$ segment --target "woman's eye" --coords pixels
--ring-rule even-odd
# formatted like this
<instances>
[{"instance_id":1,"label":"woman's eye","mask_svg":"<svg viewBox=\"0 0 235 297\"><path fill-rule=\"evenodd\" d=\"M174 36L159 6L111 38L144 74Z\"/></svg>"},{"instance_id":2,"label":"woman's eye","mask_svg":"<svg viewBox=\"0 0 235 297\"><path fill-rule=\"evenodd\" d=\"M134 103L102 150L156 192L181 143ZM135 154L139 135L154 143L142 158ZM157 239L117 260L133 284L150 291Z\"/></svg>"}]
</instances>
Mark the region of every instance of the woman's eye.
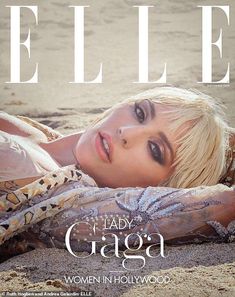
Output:
<instances>
[{"instance_id":1,"label":"woman's eye","mask_svg":"<svg viewBox=\"0 0 235 297\"><path fill-rule=\"evenodd\" d=\"M145 118L145 114L143 110L139 105L138 103L135 103L135 113L139 122L142 123L144 122Z\"/></svg>"},{"instance_id":2,"label":"woman's eye","mask_svg":"<svg viewBox=\"0 0 235 297\"><path fill-rule=\"evenodd\" d=\"M149 141L149 146L151 153L152 156L154 160L158 162L159 164L163 165L164 162L162 153L158 144L154 143Z\"/></svg>"}]
</instances>

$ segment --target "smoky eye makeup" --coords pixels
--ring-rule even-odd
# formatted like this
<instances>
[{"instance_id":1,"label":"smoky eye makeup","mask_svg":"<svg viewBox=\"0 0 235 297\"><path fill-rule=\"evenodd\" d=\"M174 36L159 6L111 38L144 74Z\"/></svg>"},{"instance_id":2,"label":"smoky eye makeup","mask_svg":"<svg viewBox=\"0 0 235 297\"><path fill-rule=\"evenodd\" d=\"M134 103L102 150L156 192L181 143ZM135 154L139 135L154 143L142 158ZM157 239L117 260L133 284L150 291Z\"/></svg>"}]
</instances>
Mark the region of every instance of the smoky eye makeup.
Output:
<instances>
[{"instance_id":1,"label":"smoky eye makeup","mask_svg":"<svg viewBox=\"0 0 235 297\"><path fill-rule=\"evenodd\" d=\"M148 141L148 146L152 159L157 162L161 165L164 165L165 163L165 158L164 149L161 148L159 144L153 141Z\"/></svg>"},{"instance_id":2,"label":"smoky eye makeup","mask_svg":"<svg viewBox=\"0 0 235 297\"><path fill-rule=\"evenodd\" d=\"M144 107L142 106L141 102L135 102L134 105L134 112L136 117L139 122L139 123L143 123L146 119L147 115L146 117L146 111Z\"/></svg>"},{"instance_id":3,"label":"smoky eye makeup","mask_svg":"<svg viewBox=\"0 0 235 297\"><path fill-rule=\"evenodd\" d=\"M148 119L152 119L152 115L151 106L149 108L149 100L147 99L142 99L144 100L135 101L134 104L134 109L135 115L140 123L142 123Z\"/></svg>"},{"instance_id":4,"label":"smoky eye makeup","mask_svg":"<svg viewBox=\"0 0 235 297\"><path fill-rule=\"evenodd\" d=\"M161 165L165 165L165 152L164 145L160 145L157 141L148 140L147 145L148 149L148 153L149 153L152 160L160 164ZM142 123L147 120L145 119L151 118L149 114L149 110L147 106L148 102L147 101L149 100L146 99L144 100L134 102L134 113L139 123Z\"/></svg>"}]
</instances>

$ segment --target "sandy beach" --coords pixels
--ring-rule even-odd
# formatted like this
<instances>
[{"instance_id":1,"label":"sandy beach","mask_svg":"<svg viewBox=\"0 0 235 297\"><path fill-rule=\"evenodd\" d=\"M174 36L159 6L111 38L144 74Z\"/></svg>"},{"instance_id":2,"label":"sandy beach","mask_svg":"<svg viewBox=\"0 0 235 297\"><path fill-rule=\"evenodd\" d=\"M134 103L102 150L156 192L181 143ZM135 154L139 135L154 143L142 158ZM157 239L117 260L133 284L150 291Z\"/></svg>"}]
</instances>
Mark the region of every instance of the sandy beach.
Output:
<instances>
[{"instance_id":1,"label":"sandy beach","mask_svg":"<svg viewBox=\"0 0 235 297\"><path fill-rule=\"evenodd\" d=\"M115 273L116 276L126 277L135 275L148 276L168 276L170 280L169 284L145 284L141 285L125 284L81 284L73 285L74 290L77 288L94 291L99 296L111 296L115 297L140 296L198 296L234 296L235 292L234 264L235 252L235 243L229 244L209 244L168 247L166 249L168 256L166 259L155 258L148 261L144 269L134 272L121 274ZM105 259L99 255L95 255L95 261L91 258L79 260L70 255L67 251L55 249L43 249L18 256L1 264L1 290L17 290L34 291L44 290L49 291L66 289L64 276L71 276L76 275L81 276L109 276L113 274L109 271L120 267L121 260L116 258L111 260Z\"/></svg>"},{"instance_id":2,"label":"sandy beach","mask_svg":"<svg viewBox=\"0 0 235 297\"><path fill-rule=\"evenodd\" d=\"M10 76L10 11L7 5L28 5L29 1L1 0L0 7L0 109L15 115L28 116L65 134L81 130L91 123L99 114L116 103L132 95L157 86L153 83L145 84L132 83L138 81L138 11L133 5L154 5L149 14L149 76L152 81L159 79L163 71L164 63L167 63L167 84L176 86L197 89L222 100L227 108L226 113L231 125L235 126L235 109L234 98L235 90L234 73L235 57L234 52L235 46L234 5L232 1L219 1L219 5L230 5L230 26L228 27L224 15L219 11L215 12L216 22L213 23L213 38L217 40L220 27L223 27L223 59L219 58L218 50L213 50L213 79L220 80L225 74L227 65L230 61L230 84L224 85L219 84L211 85L198 83L201 79L201 9L196 6L214 4L214 1L204 0L198 2L178 0L140 1L121 0L71 1L64 0L44 1L30 0L31 5L38 5L39 23L36 27L34 16L27 10L22 10L21 23L21 39L25 40L30 26L31 32L31 59L29 60L25 49L22 49L21 70L22 81L30 79L35 70L35 63L39 62L39 84L9 84ZM172 281L164 285L157 284L79 285L80 289L89 289L96 292L97 296L150 296L235 296L235 244L217 244L210 243L197 245L167 246L169 256L163 260L158 258L148 262L144 270L139 271L138 275L168 275ZM88 260L77 260L64 250L52 249L44 249L30 252L10 259L0 265L0 291L36 290L66 290L63 275L109 275L112 267L120 265L117 259L106 260L98 255ZM103 84L71 84L74 78L74 12L70 5L91 5L85 11L85 80L93 80L98 73L101 62L103 65Z\"/></svg>"}]
</instances>

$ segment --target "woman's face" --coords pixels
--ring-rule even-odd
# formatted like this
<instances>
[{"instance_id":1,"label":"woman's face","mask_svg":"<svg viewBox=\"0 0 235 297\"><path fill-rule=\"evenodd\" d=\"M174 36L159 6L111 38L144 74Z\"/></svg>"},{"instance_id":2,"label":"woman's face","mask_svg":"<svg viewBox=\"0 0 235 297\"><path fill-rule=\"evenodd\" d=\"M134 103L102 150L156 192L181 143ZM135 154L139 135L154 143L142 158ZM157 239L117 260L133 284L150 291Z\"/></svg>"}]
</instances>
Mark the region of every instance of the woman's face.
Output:
<instances>
[{"instance_id":1,"label":"woman's face","mask_svg":"<svg viewBox=\"0 0 235 297\"><path fill-rule=\"evenodd\" d=\"M80 138L75 149L75 155L84 172L94 178L98 186L117 187L137 187L156 186L167 179L171 174L173 170L172 165L174 158L176 147L176 139L169 129L169 123L162 112L166 107L146 99L130 103L128 103L115 109L105 118L92 127L87 129Z\"/></svg>"}]
</instances>

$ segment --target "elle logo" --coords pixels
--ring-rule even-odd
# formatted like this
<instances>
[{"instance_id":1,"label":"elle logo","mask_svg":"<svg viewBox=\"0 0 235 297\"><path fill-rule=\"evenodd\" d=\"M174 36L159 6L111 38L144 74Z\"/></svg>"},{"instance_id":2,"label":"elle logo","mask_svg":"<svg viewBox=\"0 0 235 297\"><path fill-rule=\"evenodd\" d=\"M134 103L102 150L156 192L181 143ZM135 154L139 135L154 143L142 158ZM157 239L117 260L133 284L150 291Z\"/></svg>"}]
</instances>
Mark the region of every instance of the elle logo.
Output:
<instances>
[{"instance_id":1,"label":"elle logo","mask_svg":"<svg viewBox=\"0 0 235 297\"><path fill-rule=\"evenodd\" d=\"M225 16L229 26L229 5L224 6L199 6L202 10L202 81L197 83L206 83L210 84L217 83L227 84L231 81L229 77L230 63L227 64L227 70L223 78L218 81L212 81L212 46L216 47L219 50L220 58L222 58L222 28L220 29L219 38L214 42L212 42L212 21L213 9L220 9ZM20 42L20 15L21 9L30 9L35 18L36 25L38 25L38 6L5 6L10 8L11 12L11 68L10 81L6 83L38 83L38 63L36 63L33 76L28 81L21 81L20 74L20 53L21 47L25 47L30 59L30 29L27 37L24 42ZM90 6L68 6L74 9L74 81L69 83L102 83L102 72L103 65L100 63L97 76L91 81L85 81L84 44L84 21L85 9ZM148 35L148 19L149 9L154 6L133 6L134 8L138 8L139 14L139 66L138 79L135 83L167 83L167 63L164 63L161 77L157 80L153 81L149 81L148 60L148 48L149 44Z\"/></svg>"}]
</instances>

